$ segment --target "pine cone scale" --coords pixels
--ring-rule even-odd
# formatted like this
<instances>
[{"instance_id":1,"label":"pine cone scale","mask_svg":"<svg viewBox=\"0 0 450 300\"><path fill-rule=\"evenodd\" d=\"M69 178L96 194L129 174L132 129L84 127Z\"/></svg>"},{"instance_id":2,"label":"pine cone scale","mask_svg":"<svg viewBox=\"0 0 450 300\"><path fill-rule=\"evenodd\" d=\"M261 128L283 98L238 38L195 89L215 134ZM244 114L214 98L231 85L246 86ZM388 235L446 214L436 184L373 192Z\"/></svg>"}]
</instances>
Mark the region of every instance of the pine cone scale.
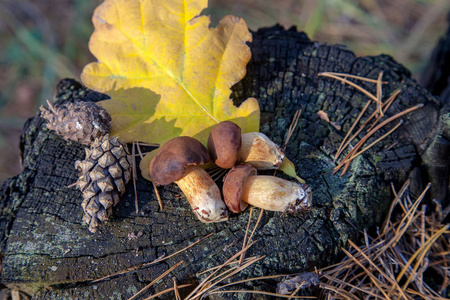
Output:
<instances>
[{"instance_id":1,"label":"pine cone scale","mask_svg":"<svg viewBox=\"0 0 450 300\"><path fill-rule=\"evenodd\" d=\"M124 193L126 188L127 183L131 177L131 158L126 145L118 140L117 137L111 138L107 135L95 140L91 145L90 149L86 151L86 156L85 160L76 162L76 166L80 173L79 179L76 186L82 191L84 199L82 205L85 212L84 221L89 224L89 231L95 232L100 223L108 219L112 213L112 207L118 203L120 199L120 195Z\"/></svg>"},{"instance_id":2,"label":"pine cone scale","mask_svg":"<svg viewBox=\"0 0 450 300\"><path fill-rule=\"evenodd\" d=\"M90 145L95 139L109 133L111 126L111 118L104 108L101 107L92 102L83 102L69 103L61 105L56 105L52 106L48 101L49 108L40 107L42 117L48 121L47 126L48 129L53 130L59 135L66 139L86 145Z\"/></svg>"}]
</instances>

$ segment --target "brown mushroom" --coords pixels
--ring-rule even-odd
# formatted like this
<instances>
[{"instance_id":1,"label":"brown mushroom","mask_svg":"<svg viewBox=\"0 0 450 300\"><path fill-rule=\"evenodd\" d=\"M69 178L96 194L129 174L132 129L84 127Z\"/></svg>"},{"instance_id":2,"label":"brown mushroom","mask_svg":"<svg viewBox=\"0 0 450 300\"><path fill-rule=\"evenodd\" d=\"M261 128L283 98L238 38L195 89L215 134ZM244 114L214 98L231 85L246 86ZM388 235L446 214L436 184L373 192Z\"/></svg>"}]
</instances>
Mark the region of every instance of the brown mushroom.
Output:
<instances>
[{"instance_id":1,"label":"brown mushroom","mask_svg":"<svg viewBox=\"0 0 450 300\"><path fill-rule=\"evenodd\" d=\"M224 121L214 126L209 136L207 144L208 150L210 156L212 161L218 166L222 168L227 169L231 168L236 165L239 157L239 151L241 147L242 140L241 139L241 128L233 122L229 121Z\"/></svg>"},{"instance_id":2,"label":"brown mushroom","mask_svg":"<svg viewBox=\"0 0 450 300\"><path fill-rule=\"evenodd\" d=\"M158 152L150 164L150 175L156 185L166 185L175 182L184 193L194 212L201 221L207 223L224 221L228 219L228 212L224 203L221 198L220 190L214 181L205 170L197 165L209 163L210 159L206 147L197 140L192 137L175 137L163 144Z\"/></svg>"},{"instance_id":3,"label":"brown mushroom","mask_svg":"<svg viewBox=\"0 0 450 300\"><path fill-rule=\"evenodd\" d=\"M225 203L231 212L238 213L243 211L249 204L241 200L242 196L244 183L249 175L257 175L257 171L255 167L249 164L241 164L232 168L228 173L224 179L223 190L222 188Z\"/></svg>"},{"instance_id":4,"label":"brown mushroom","mask_svg":"<svg viewBox=\"0 0 450 300\"><path fill-rule=\"evenodd\" d=\"M281 211L285 213L289 212L291 213L310 210L312 202L312 196L310 187L305 184L301 184L273 176L257 175L249 174L253 172L246 165L240 165L230 170L225 179L223 190L224 197L228 207L232 211L237 212L241 206L241 201L257 207L272 211Z\"/></svg>"}]
</instances>

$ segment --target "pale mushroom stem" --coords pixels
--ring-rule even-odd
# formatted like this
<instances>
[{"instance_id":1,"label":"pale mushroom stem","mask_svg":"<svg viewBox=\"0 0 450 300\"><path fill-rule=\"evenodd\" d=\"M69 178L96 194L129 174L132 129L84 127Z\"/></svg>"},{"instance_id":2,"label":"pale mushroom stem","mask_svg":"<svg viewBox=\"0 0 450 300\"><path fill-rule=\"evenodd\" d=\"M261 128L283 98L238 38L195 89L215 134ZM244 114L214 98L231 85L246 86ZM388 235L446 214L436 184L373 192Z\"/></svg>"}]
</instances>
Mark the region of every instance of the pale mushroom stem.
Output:
<instances>
[{"instance_id":1,"label":"pale mushroom stem","mask_svg":"<svg viewBox=\"0 0 450 300\"><path fill-rule=\"evenodd\" d=\"M258 132L251 132L247 133L242 133L242 145L239 151L239 161L249 163L256 167L259 170L263 170L278 169L281 165L285 156L282 150L272 141L268 137L262 133Z\"/></svg>"},{"instance_id":2,"label":"pale mushroom stem","mask_svg":"<svg viewBox=\"0 0 450 300\"><path fill-rule=\"evenodd\" d=\"M242 200L254 206L271 211L292 212L307 211L311 207L312 201L311 191L309 186L290 181L280 178L272 176L257 175L255 176L249 176L244 183L243 189Z\"/></svg>"},{"instance_id":3,"label":"pale mushroom stem","mask_svg":"<svg viewBox=\"0 0 450 300\"><path fill-rule=\"evenodd\" d=\"M228 220L228 211L225 204L222 200L220 190L216 184L205 170L198 166L188 166L185 171L183 177L176 181L175 182L183 192L191 205L193 211L202 222L206 223L215 222L219 222Z\"/></svg>"}]
</instances>

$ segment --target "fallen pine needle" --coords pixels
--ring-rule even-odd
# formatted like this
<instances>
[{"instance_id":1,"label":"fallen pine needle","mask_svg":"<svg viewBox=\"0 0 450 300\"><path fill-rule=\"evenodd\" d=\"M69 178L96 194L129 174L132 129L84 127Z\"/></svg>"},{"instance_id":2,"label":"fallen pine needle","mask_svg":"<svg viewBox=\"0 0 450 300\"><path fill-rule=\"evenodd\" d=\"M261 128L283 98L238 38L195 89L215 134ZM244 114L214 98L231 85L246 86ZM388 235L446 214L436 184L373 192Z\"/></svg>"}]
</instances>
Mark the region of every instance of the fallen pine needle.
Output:
<instances>
[{"instance_id":1,"label":"fallen pine needle","mask_svg":"<svg viewBox=\"0 0 450 300\"><path fill-rule=\"evenodd\" d=\"M245 231L243 243L242 248L243 250L247 245L247 238L251 221L252 214L253 210L253 206L251 206L250 209L247 226ZM243 251L240 257L238 265L241 265L245 255L245 251Z\"/></svg>"},{"instance_id":2,"label":"fallen pine needle","mask_svg":"<svg viewBox=\"0 0 450 300\"><path fill-rule=\"evenodd\" d=\"M225 175L228 171L227 169L219 168L221 167L217 167L209 170L208 171L209 174L214 181L216 181L218 180Z\"/></svg>"},{"instance_id":3,"label":"fallen pine needle","mask_svg":"<svg viewBox=\"0 0 450 300\"><path fill-rule=\"evenodd\" d=\"M348 133L342 142L335 156L334 160L336 160L342 152L359 134L371 120L377 116L377 112L374 112L347 141ZM398 89L385 101L383 111L386 112L389 107L396 98L400 92L402 90ZM352 132L354 128L359 121L365 111L370 104L370 101L368 101L356 120L352 126L351 130L348 132ZM369 129L369 131L376 125L379 120L380 119L376 119L375 121ZM345 140L345 145L344 143Z\"/></svg>"},{"instance_id":4,"label":"fallen pine needle","mask_svg":"<svg viewBox=\"0 0 450 300\"><path fill-rule=\"evenodd\" d=\"M249 243L251 241L254 234L259 224L261 219L264 212L264 208L263 210L261 207L260 212L254 227L252 231L248 240Z\"/></svg>"},{"instance_id":5,"label":"fallen pine needle","mask_svg":"<svg viewBox=\"0 0 450 300\"><path fill-rule=\"evenodd\" d=\"M144 299L142 300L150 300L160 296L167 293L174 291L174 287L172 287L157 293L151 296ZM176 287L179 289L191 286L191 284L183 284L185 285L180 285Z\"/></svg>"},{"instance_id":6,"label":"fallen pine needle","mask_svg":"<svg viewBox=\"0 0 450 300\"><path fill-rule=\"evenodd\" d=\"M382 78L383 74L382 70L379 74L377 82L377 91L376 95L378 100L377 103L377 107L380 119L383 115L384 115L382 109Z\"/></svg>"},{"instance_id":7,"label":"fallen pine needle","mask_svg":"<svg viewBox=\"0 0 450 300\"><path fill-rule=\"evenodd\" d=\"M368 146L363 149L357 153L353 155L349 158L350 162L352 160L363 153L368 150L376 144L385 138L398 128L398 127L404 123L404 121L403 120L399 120L401 121L385 134L376 140Z\"/></svg>"},{"instance_id":8,"label":"fallen pine needle","mask_svg":"<svg viewBox=\"0 0 450 300\"><path fill-rule=\"evenodd\" d=\"M319 73L318 76L323 76L339 80L342 82L347 84L355 88L360 91L366 95L372 100L375 102L379 101L378 100L376 96L369 92L365 89L358 85L354 83L353 82L339 76L334 75L330 73L324 72L323 73Z\"/></svg>"},{"instance_id":9,"label":"fallen pine needle","mask_svg":"<svg viewBox=\"0 0 450 300\"><path fill-rule=\"evenodd\" d=\"M286 136L285 142L282 148L284 150L285 150L294 131L298 123L298 121L302 111L301 109L300 109L295 112L295 113L292 121L289 127L288 132Z\"/></svg>"},{"instance_id":10,"label":"fallen pine needle","mask_svg":"<svg viewBox=\"0 0 450 300\"><path fill-rule=\"evenodd\" d=\"M448 228L447 226L444 226L437 232L424 244L413 254L396 279L397 279L398 282L408 270L409 267L416 258L418 258L416 265L413 268L412 273L414 273L418 268L424 257L429 250L430 248L433 244ZM408 278L403 287L405 290L410 281L411 276L410 278Z\"/></svg>"},{"instance_id":11,"label":"fallen pine needle","mask_svg":"<svg viewBox=\"0 0 450 300\"><path fill-rule=\"evenodd\" d=\"M384 233L388 230L390 221L394 207L399 203L400 199L403 195L406 190L409 186L410 184L410 180L408 179L403 185L399 192L400 193L394 193L395 195L395 197L391 204L389 211L381 228L382 228L381 232Z\"/></svg>"},{"instance_id":12,"label":"fallen pine needle","mask_svg":"<svg viewBox=\"0 0 450 300\"><path fill-rule=\"evenodd\" d=\"M220 265L218 266L212 267L206 270L202 271L196 274L200 275L216 270L220 268L221 267ZM233 261L229 262L226 266L227 266L231 267L233 264L235 268L239 263L238 259L237 261ZM252 256L244 259L244 262L246 262L252 259L256 258L256 256Z\"/></svg>"},{"instance_id":13,"label":"fallen pine needle","mask_svg":"<svg viewBox=\"0 0 450 300\"><path fill-rule=\"evenodd\" d=\"M174 284L173 288L176 299L177 300L182 300L182 299L179 293L177 282L175 277L173 277L173 284Z\"/></svg>"},{"instance_id":14,"label":"fallen pine needle","mask_svg":"<svg viewBox=\"0 0 450 300\"><path fill-rule=\"evenodd\" d=\"M358 290L376 298L377 296L376 294L354 285L344 280L341 280L331 276L326 275L322 275L331 281L341 284L339 288L329 285L322 283L320 285L321 288L325 288L340 294L348 293L346 291L342 289L343 286L347 286L352 288L353 289ZM350 297L347 299L354 299L359 300L359 298L358 298L353 295L346 295Z\"/></svg>"},{"instance_id":15,"label":"fallen pine needle","mask_svg":"<svg viewBox=\"0 0 450 300\"><path fill-rule=\"evenodd\" d=\"M189 299L193 299L194 295L200 290L204 288L209 283L211 278L213 278L215 274L239 256L240 256L242 252L244 252L253 245L256 241L255 241L246 246L246 247L235 254L224 263L221 265L214 271L203 280L185 299L187 300Z\"/></svg>"},{"instance_id":16,"label":"fallen pine needle","mask_svg":"<svg viewBox=\"0 0 450 300\"><path fill-rule=\"evenodd\" d=\"M361 247L349 240L349 250L342 249L347 256L341 263L322 269L319 274L321 294L320 299L415 299L440 300L447 299L449 283L448 267L450 263L449 238L449 225L440 224L435 216L440 214L438 210L426 216L424 206L421 210L417 209L429 188L429 184L415 201L411 201L406 190L409 185L409 180L402 187L399 193L394 192L395 200L387 217L391 220L385 220L382 231L376 238L372 240L365 234L365 241ZM441 277L440 290L435 290L426 283L424 279L426 270L428 279L432 276L433 285L437 285ZM395 206L403 208L394 212Z\"/></svg>"},{"instance_id":17,"label":"fallen pine needle","mask_svg":"<svg viewBox=\"0 0 450 300\"><path fill-rule=\"evenodd\" d=\"M226 293L239 293L258 294L277 297L283 298L302 299L317 299L317 297L313 296L295 296L285 295L269 292L260 291L252 290L224 290L220 291L215 291L208 293L208 295Z\"/></svg>"},{"instance_id":18,"label":"fallen pine needle","mask_svg":"<svg viewBox=\"0 0 450 300\"><path fill-rule=\"evenodd\" d=\"M278 275L271 275L256 277L249 278L233 282L225 284L213 290L214 291L219 290L217 289L222 288L238 284L254 281L260 280L273 279L287 276L291 276L292 274L282 274Z\"/></svg>"},{"instance_id":19,"label":"fallen pine needle","mask_svg":"<svg viewBox=\"0 0 450 300\"><path fill-rule=\"evenodd\" d=\"M214 234L215 233L211 233L200 239L180 250L167 256L161 257L154 260L150 262L131 267L125 270L111 274L107 276L97 279L91 282L92 283L100 282L101 281L106 280L112 277L126 274L132 272L133 272L139 269L144 268L163 261L185 251L190 248L204 240Z\"/></svg>"},{"instance_id":20,"label":"fallen pine needle","mask_svg":"<svg viewBox=\"0 0 450 300\"><path fill-rule=\"evenodd\" d=\"M366 268L363 264L345 249L342 249L345 254L353 260L354 260L355 263L359 265L359 267L363 269L363 270L369 277L374 284L378 289L384 296L387 299L391 299L384 290L381 286L379 281L377 279L372 273L371 271Z\"/></svg>"},{"instance_id":21,"label":"fallen pine needle","mask_svg":"<svg viewBox=\"0 0 450 300\"><path fill-rule=\"evenodd\" d=\"M145 291L157 282L163 278L177 267L183 263L183 261L181 261L179 262L170 268L155 279L146 286L139 291L134 295L127 300L132 300Z\"/></svg>"},{"instance_id":22,"label":"fallen pine needle","mask_svg":"<svg viewBox=\"0 0 450 300\"><path fill-rule=\"evenodd\" d=\"M133 157L132 164L132 171L133 183L135 198L135 211L136 215L139 213L138 198L136 180L137 180L136 159L136 152L135 150L137 146L137 142L133 142L132 145L132 159Z\"/></svg>"},{"instance_id":23,"label":"fallen pine needle","mask_svg":"<svg viewBox=\"0 0 450 300\"><path fill-rule=\"evenodd\" d=\"M234 275L253 264L260 260L264 258L266 256L261 256L247 262L245 264L239 265L231 272L227 272L226 276L222 276L213 282L211 280L209 283L206 290L202 290L201 293L197 293L192 299L195 299L202 295L210 293L207 291L219 283L228 278L229 278Z\"/></svg>"},{"instance_id":24,"label":"fallen pine needle","mask_svg":"<svg viewBox=\"0 0 450 300\"><path fill-rule=\"evenodd\" d=\"M291 293L289 298L288 299L288 300L293 299L295 299L296 296L294 295L298 293L300 289L302 289L305 285L306 287L306 284L302 284L300 285Z\"/></svg>"},{"instance_id":25,"label":"fallen pine needle","mask_svg":"<svg viewBox=\"0 0 450 300\"><path fill-rule=\"evenodd\" d=\"M138 214L138 206L137 191L135 178L137 178L136 173L136 166L135 157L137 156L135 153L135 145L138 152L138 154L141 160L144 158L143 154L140 148L140 145L146 146L159 147L159 144L145 144L137 142L133 142L133 149L132 147L133 153L133 182L135 194L135 198L136 214ZM161 197L155 183L152 180L152 183L161 211L163 210L163 206L162 202Z\"/></svg>"},{"instance_id":26,"label":"fallen pine needle","mask_svg":"<svg viewBox=\"0 0 450 300\"><path fill-rule=\"evenodd\" d=\"M411 112L420 108L423 107L423 103L422 103L415 106L414 106L392 116L384 121L374 128L361 139L355 146L347 155L339 165L334 168L334 170L333 174L337 172L343 165L349 162L349 157L351 157L365 142L368 139L376 132L381 128L387 124L400 117ZM342 173L341 176L343 175Z\"/></svg>"},{"instance_id":27,"label":"fallen pine needle","mask_svg":"<svg viewBox=\"0 0 450 300\"><path fill-rule=\"evenodd\" d=\"M337 161L336 160L342 152L347 146L353 139L350 139L347 144L347 139L353 130L356 126L359 121L369 106L371 102L369 100L361 111L357 118L352 125L349 131L348 131L340 145L334 158L334 161Z\"/></svg>"},{"instance_id":28,"label":"fallen pine needle","mask_svg":"<svg viewBox=\"0 0 450 300\"><path fill-rule=\"evenodd\" d=\"M386 280L392 287L393 288L397 288L397 290L401 293L403 298L407 299L406 295L403 292L403 291L398 284L398 279L397 281L393 278L390 277L382 270L370 259L368 255L367 255L355 244L350 240L349 241L350 245L363 257L365 258L368 263L372 266L372 270L374 269L378 271L379 274L383 276Z\"/></svg>"},{"instance_id":29,"label":"fallen pine needle","mask_svg":"<svg viewBox=\"0 0 450 300\"><path fill-rule=\"evenodd\" d=\"M394 101L401 90L399 89L398 89L383 103L382 110L383 115L384 115ZM371 117L369 121L374 117L376 118L375 120L368 129L369 132L378 122L379 122L382 117L380 114L376 113L374 113Z\"/></svg>"},{"instance_id":30,"label":"fallen pine needle","mask_svg":"<svg viewBox=\"0 0 450 300\"><path fill-rule=\"evenodd\" d=\"M379 81L376 79L372 79L355 75L345 73L329 72L323 72L318 74L319 76L323 76L332 75L341 77L346 78L351 78L372 83L376 83ZM382 82L383 84L387 84L389 82Z\"/></svg>"},{"instance_id":31,"label":"fallen pine needle","mask_svg":"<svg viewBox=\"0 0 450 300\"><path fill-rule=\"evenodd\" d=\"M163 210L163 206L161 197L159 193L159 191L155 183L152 180L153 189L154 187L155 194L157 198L158 203L160 207L161 212Z\"/></svg>"},{"instance_id":32,"label":"fallen pine needle","mask_svg":"<svg viewBox=\"0 0 450 300\"><path fill-rule=\"evenodd\" d=\"M400 223L403 226L398 226L396 231L395 234L396 238L393 241L392 247L396 247L395 246L400 238L404 233L409 226L418 207L420 203L424 197L426 192L427 192L431 185L429 182L424 190L415 202L413 206L411 207L402 219Z\"/></svg>"}]
</instances>

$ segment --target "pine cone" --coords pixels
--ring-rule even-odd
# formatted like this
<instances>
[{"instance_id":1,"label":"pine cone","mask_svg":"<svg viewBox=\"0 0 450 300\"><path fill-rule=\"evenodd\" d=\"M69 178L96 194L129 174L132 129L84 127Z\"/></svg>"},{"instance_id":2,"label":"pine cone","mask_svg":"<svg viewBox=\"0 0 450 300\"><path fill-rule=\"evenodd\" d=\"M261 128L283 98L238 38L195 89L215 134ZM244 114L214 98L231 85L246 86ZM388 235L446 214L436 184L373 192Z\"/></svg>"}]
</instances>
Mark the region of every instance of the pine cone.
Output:
<instances>
[{"instance_id":1,"label":"pine cone","mask_svg":"<svg viewBox=\"0 0 450 300\"><path fill-rule=\"evenodd\" d=\"M111 124L111 118L107 111L93 102L79 102L53 106L47 101L49 107L48 109L42 106L40 108L42 117L48 120L47 127L48 128L55 131L59 135L68 140L75 141L85 145L90 145L94 140L110 132Z\"/></svg>"},{"instance_id":2,"label":"pine cone","mask_svg":"<svg viewBox=\"0 0 450 300\"><path fill-rule=\"evenodd\" d=\"M118 203L121 195L125 192L125 186L131 176L131 157L125 144L116 137L110 138L108 134L95 140L91 145L90 149L86 148L86 158L82 161L76 161L75 166L80 172L79 178L76 184L77 188L83 193L83 198L82 207L85 213L83 219L89 226L90 232L95 232L100 223L108 219L112 214L112 207Z\"/></svg>"}]
</instances>

